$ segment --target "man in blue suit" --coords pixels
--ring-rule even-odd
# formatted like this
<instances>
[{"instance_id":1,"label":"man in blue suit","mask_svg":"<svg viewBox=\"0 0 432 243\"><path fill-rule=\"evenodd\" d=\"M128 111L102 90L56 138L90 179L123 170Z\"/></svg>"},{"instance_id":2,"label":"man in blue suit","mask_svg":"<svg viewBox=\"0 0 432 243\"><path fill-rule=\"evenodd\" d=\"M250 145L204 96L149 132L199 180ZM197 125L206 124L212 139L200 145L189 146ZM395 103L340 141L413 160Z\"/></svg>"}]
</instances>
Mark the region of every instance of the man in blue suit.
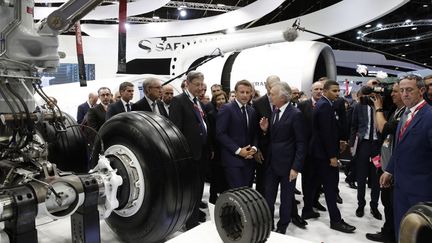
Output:
<instances>
[{"instance_id":1,"label":"man in blue suit","mask_svg":"<svg viewBox=\"0 0 432 243\"><path fill-rule=\"evenodd\" d=\"M432 201L432 165L431 161L432 155L432 109L422 97L426 89L425 85L420 77L413 75L409 75L400 81L399 86L403 102L406 107L406 109L400 120L396 133L396 146L386 170L382 175L380 179L381 186L389 188L391 179L394 178L394 215L396 239L398 239L399 229L402 218L409 208L420 202L428 201Z\"/></svg>"},{"instance_id":2,"label":"man in blue suit","mask_svg":"<svg viewBox=\"0 0 432 243\"><path fill-rule=\"evenodd\" d=\"M273 85L270 91L270 95L272 103L275 107L270 121L265 117L261 118L260 123L260 127L264 134L267 134L270 126L270 141L266 160L270 165L266 168L265 181L265 197L274 218L274 205L278 191L279 183L281 188L280 197L280 207L279 211L280 219L277 225L276 233L286 234L286 229L291 220L291 215L292 205L294 195L294 191L297 175L301 171L306 152L306 141L304 129L304 120L301 112L291 104L292 91L288 84L284 82L280 82Z\"/></svg>"},{"instance_id":3,"label":"man in blue suit","mask_svg":"<svg viewBox=\"0 0 432 243\"><path fill-rule=\"evenodd\" d=\"M332 80L329 80L325 82L323 89L323 95L317 102L313 111L313 127L312 136L310 144L310 152L315 168L318 172L323 185L326 202L330 216L330 228L347 233L354 233L355 227L344 222L336 203L338 182L339 180L339 173L337 157L339 153L339 143L340 139L338 133L338 123L336 113L332 103L339 97L339 86L337 82Z\"/></svg>"},{"instance_id":4,"label":"man in blue suit","mask_svg":"<svg viewBox=\"0 0 432 243\"><path fill-rule=\"evenodd\" d=\"M85 116L90 108L94 107L96 104L98 99L98 95L92 92L88 94L88 100L85 102L79 105L77 111L77 123L80 124L83 122Z\"/></svg>"},{"instance_id":5,"label":"man in blue suit","mask_svg":"<svg viewBox=\"0 0 432 243\"><path fill-rule=\"evenodd\" d=\"M221 145L221 161L225 171L229 188L235 188L245 186L252 186L254 171L256 163L253 157L257 150L256 143L257 143L256 136L258 125L256 114L254 109L248 105L252 95L252 86L250 82L246 80L240 80L235 86L236 97L234 101L223 106L218 113L216 124L216 135Z\"/></svg>"}]
</instances>

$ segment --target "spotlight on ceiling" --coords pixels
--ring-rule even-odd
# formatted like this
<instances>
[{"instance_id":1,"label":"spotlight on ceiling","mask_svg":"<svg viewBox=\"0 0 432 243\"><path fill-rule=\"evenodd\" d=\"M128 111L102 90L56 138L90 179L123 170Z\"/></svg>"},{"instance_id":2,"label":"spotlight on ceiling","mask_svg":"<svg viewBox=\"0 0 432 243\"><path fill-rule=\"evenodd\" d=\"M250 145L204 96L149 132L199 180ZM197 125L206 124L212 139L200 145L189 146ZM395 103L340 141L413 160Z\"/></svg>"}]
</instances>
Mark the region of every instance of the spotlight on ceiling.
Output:
<instances>
[{"instance_id":1,"label":"spotlight on ceiling","mask_svg":"<svg viewBox=\"0 0 432 243\"><path fill-rule=\"evenodd\" d=\"M183 17L187 16L187 11L185 9L181 9L180 12L180 16Z\"/></svg>"},{"instance_id":2,"label":"spotlight on ceiling","mask_svg":"<svg viewBox=\"0 0 432 243\"><path fill-rule=\"evenodd\" d=\"M409 44L405 44L405 47L409 47L411 45Z\"/></svg>"},{"instance_id":3,"label":"spotlight on ceiling","mask_svg":"<svg viewBox=\"0 0 432 243\"><path fill-rule=\"evenodd\" d=\"M407 25L408 24L412 22L410 19L408 19L404 21Z\"/></svg>"},{"instance_id":4,"label":"spotlight on ceiling","mask_svg":"<svg viewBox=\"0 0 432 243\"><path fill-rule=\"evenodd\" d=\"M360 35L361 33L362 35L362 30L361 32L360 30L356 33Z\"/></svg>"},{"instance_id":5,"label":"spotlight on ceiling","mask_svg":"<svg viewBox=\"0 0 432 243\"><path fill-rule=\"evenodd\" d=\"M376 25L377 28L381 28L383 25L380 23Z\"/></svg>"},{"instance_id":6,"label":"spotlight on ceiling","mask_svg":"<svg viewBox=\"0 0 432 243\"><path fill-rule=\"evenodd\" d=\"M428 4L424 4L423 7L426 8L428 7Z\"/></svg>"},{"instance_id":7,"label":"spotlight on ceiling","mask_svg":"<svg viewBox=\"0 0 432 243\"><path fill-rule=\"evenodd\" d=\"M369 28L373 25L370 24L365 25L366 28Z\"/></svg>"},{"instance_id":8,"label":"spotlight on ceiling","mask_svg":"<svg viewBox=\"0 0 432 243\"><path fill-rule=\"evenodd\" d=\"M154 16L151 18L156 19L160 19L160 17L158 16Z\"/></svg>"},{"instance_id":9,"label":"spotlight on ceiling","mask_svg":"<svg viewBox=\"0 0 432 243\"><path fill-rule=\"evenodd\" d=\"M417 27L412 27L411 30L417 30Z\"/></svg>"}]
</instances>

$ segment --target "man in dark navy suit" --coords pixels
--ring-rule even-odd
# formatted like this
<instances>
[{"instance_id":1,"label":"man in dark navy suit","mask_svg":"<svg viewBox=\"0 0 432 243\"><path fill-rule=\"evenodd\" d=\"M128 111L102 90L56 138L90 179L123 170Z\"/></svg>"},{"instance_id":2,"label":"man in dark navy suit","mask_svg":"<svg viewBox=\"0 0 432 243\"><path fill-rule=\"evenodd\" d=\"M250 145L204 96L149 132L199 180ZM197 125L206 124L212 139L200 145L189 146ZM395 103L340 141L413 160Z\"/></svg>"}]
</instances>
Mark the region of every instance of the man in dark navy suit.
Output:
<instances>
[{"instance_id":1,"label":"man in dark navy suit","mask_svg":"<svg viewBox=\"0 0 432 243\"><path fill-rule=\"evenodd\" d=\"M267 166L267 161L263 158L266 158L267 154L267 149L269 145L269 140L264 137L260 132L258 135L258 146L259 150L255 157L257 159L256 176L256 190L265 196L265 173ZM273 105L270 98L270 91L273 85L280 82L280 78L276 75L272 75L266 78L265 87L268 93L258 98L254 103L253 101L253 106L256 112L258 119L264 118L270 119L272 114L273 109ZM267 134L271 133L269 130Z\"/></svg>"},{"instance_id":2,"label":"man in dark navy suit","mask_svg":"<svg viewBox=\"0 0 432 243\"><path fill-rule=\"evenodd\" d=\"M323 185L324 193L330 216L330 228L343 232L350 233L354 232L355 227L345 223L342 218L336 202L339 177L339 173L337 157L339 153L339 146L338 123L336 115L336 112L333 107L333 103L338 97L340 92L338 82L330 80L325 82L323 89L323 95L316 104L313 113L313 128L310 148L313 161L315 168L318 172Z\"/></svg>"},{"instance_id":3,"label":"man in dark navy suit","mask_svg":"<svg viewBox=\"0 0 432 243\"><path fill-rule=\"evenodd\" d=\"M325 207L318 202L320 194L319 189L321 182L319 179L318 172L315 168L314 162L312 158L312 155L309 150L308 150L306 156L302 173L302 186L304 205L302 215L302 217L306 219L319 217L320 213L312 211L314 207L321 211L326 211ZM311 91L311 98L299 103L298 108L302 113L304 117L306 127L305 132L306 139L308 143L308 148L311 140L313 128L313 111L315 106L318 101L322 96L324 82L317 81L312 84Z\"/></svg>"},{"instance_id":4,"label":"man in dark navy suit","mask_svg":"<svg viewBox=\"0 0 432 243\"><path fill-rule=\"evenodd\" d=\"M94 107L96 104L98 99L98 95L92 92L88 94L88 100L82 104L79 105L77 111L77 123L80 124L83 122L85 116L90 108Z\"/></svg>"},{"instance_id":5,"label":"man in dark navy suit","mask_svg":"<svg viewBox=\"0 0 432 243\"><path fill-rule=\"evenodd\" d=\"M378 179L376 172L376 168L370 159L379 154L379 144L378 140L379 136L376 129L376 125L375 112L372 106L367 104L359 103L355 104L352 115L351 133L350 144L354 146L354 141L357 140L358 144L356 148L355 162L357 181L357 193L358 207L356 210L357 217L361 217L364 215L366 183L367 178L371 188L371 193L370 210L372 215L376 218L380 220L382 219L382 215L378 210L378 206L379 192L380 194ZM372 88L378 85L378 80L372 79L367 82L367 86L362 87L361 92L362 94L366 88ZM362 98L368 99L369 95Z\"/></svg>"},{"instance_id":6,"label":"man in dark navy suit","mask_svg":"<svg viewBox=\"0 0 432 243\"><path fill-rule=\"evenodd\" d=\"M432 201L432 165L431 161L432 155L432 109L423 98L423 95L426 90L425 85L420 77L413 75L409 75L400 81L399 86L403 102L406 107L404 114L401 116L396 133L396 145L388 165L385 171L381 176L380 181L381 186L389 188L392 177L394 180L394 212L396 240L398 240L399 229L402 218L409 208L420 202Z\"/></svg>"},{"instance_id":7,"label":"man in dark navy suit","mask_svg":"<svg viewBox=\"0 0 432 243\"><path fill-rule=\"evenodd\" d=\"M160 99L162 95L162 82L158 79L153 77L149 77L143 81L142 86L144 93L144 97L137 102L132 105L132 111L146 111L155 113L162 116L169 117Z\"/></svg>"},{"instance_id":8,"label":"man in dark navy suit","mask_svg":"<svg viewBox=\"0 0 432 243\"><path fill-rule=\"evenodd\" d=\"M256 162L253 157L257 150L256 144L256 136L258 125L256 114L254 109L247 104L251 100L252 90L252 86L250 82L246 80L242 80L237 82L235 86L236 96L235 100L223 106L218 113L216 125L216 134L217 138L221 144L221 162L225 169L228 184L230 188L234 188L246 186L252 187L254 171Z\"/></svg>"},{"instance_id":9,"label":"man in dark navy suit","mask_svg":"<svg viewBox=\"0 0 432 243\"><path fill-rule=\"evenodd\" d=\"M272 103L275 107L273 114L270 120L264 117L260 119L260 127L266 135L269 129L271 133L269 137L270 142L266 159L269 164L266 170L265 179L265 198L271 210L274 219L274 206L280 183L280 207L279 211L280 219L277 224L276 232L286 234L286 229L291 220L291 216L292 207L296 207L296 204L292 205L294 195L294 191L297 175L301 171L306 151L306 141L304 131L304 123L302 113L290 103L292 92L288 84L284 82L280 82L273 85L270 92Z\"/></svg>"},{"instance_id":10,"label":"man in dark navy suit","mask_svg":"<svg viewBox=\"0 0 432 243\"><path fill-rule=\"evenodd\" d=\"M200 215L199 204L200 204L203 192L205 175L208 167L209 152L208 135L207 137L208 125L206 116L203 110L203 105L198 98L204 87L204 75L200 72L193 71L188 73L186 81L186 85L184 92L174 97L171 102L169 117L170 119L184 135L191 151L192 159L194 160L196 167L192 168L198 176L198 178L189 178L197 181L197 186L195 191L197 198L194 210L185 225L187 230L192 228L198 225Z\"/></svg>"},{"instance_id":11,"label":"man in dark navy suit","mask_svg":"<svg viewBox=\"0 0 432 243\"><path fill-rule=\"evenodd\" d=\"M128 82L124 82L120 84L119 89L120 94L121 98L116 102L110 104L107 109L106 116L106 120L117 114L124 112L130 112L131 110L132 103L130 102L133 98L134 89L134 85L132 83Z\"/></svg>"}]
</instances>

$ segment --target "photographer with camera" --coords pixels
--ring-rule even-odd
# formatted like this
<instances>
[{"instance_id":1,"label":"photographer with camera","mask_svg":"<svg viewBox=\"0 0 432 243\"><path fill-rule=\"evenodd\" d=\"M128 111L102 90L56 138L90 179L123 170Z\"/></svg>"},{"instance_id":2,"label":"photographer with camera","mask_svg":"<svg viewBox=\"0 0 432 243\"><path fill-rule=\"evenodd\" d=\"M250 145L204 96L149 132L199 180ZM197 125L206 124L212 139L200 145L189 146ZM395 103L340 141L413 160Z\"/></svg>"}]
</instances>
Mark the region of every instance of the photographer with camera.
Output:
<instances>
[{"instance_id":1,"label":"photographer with camera","mask_svg":"<svg viewBox=\"0 0 432 243\"><path fill-rule=\"evenodd\" d=\"M398 123L405 107L402 101L398 82L395 83L392 88L391 96L393 104L392 108L387 116L385 116L383 108L383 100L381 96L377 94L373 94L372 98L375 109L376 121L378 131L380 132L384 140L381 146L381 167L377 171L378 176L381 176L386 168L392 152L395 142L395 135ZM381 201L384 207L385 222L380 232L374 233L367 233L366 238L373 241L386 242L395 242L394 222L393 211L393 185L388 188L381 188Z\"/></svg>"},{"instance_id":2,"label":"photographer with camera","mask_svg":"<svg viewBox=\"0 0 432 243\"><path fill-rule=\"evenodd\" d=\"M380 82L376 79L372 79L367 82L366 86L362 87L359 93L361 93L360 102L354 106L352 117L351 133L350 142L350 146L355 153L353 153L357 178L357 193L358 207L356 210L356 217L363 217L364 213L364 208L366 204L365 198L366 184L366 178L370 182L371 190L370 212L376 219L381 220L382 216L378 209L378 202L380 190L375 166L370 160L379 154L379 144L378 139L379 137L376 129L375 114L371 93L375 90L380 88Z\"/></svg>"}]
</instances>

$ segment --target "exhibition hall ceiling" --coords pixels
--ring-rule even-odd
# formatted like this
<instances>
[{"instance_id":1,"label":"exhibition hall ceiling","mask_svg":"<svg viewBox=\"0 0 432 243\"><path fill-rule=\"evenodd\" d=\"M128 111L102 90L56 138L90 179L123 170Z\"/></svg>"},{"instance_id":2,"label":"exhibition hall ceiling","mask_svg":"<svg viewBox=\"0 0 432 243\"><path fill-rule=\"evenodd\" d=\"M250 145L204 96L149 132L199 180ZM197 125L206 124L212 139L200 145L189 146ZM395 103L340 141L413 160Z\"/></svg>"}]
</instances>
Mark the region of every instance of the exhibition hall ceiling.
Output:
<instances>
[{"instance_id":1,"label":"exhibition hall ceiling","mask_svg":"<svg viewBox=\"0 0 432 243\"><path fill-rule=\"evenodd\" d=\"M366 47L374 48L397 56L415 61L424 65L432 66L432 15L432 0L412 0L390 13L371 22L333 36ZM127 17L129 25L159 22L167 22L189 20L211 17L237 10L263 0L186 0L182 1L152 0L155 7L147 12ZM315 12L342 1L340 0L285 0L277 7L268 13L258 18L235 27L235 31L271 24ZM367 51L362 48L328 38L323 38L318 40L328 43L334 50L354 50ZM116 17L103 19L97 18L83 20L82 23L87 24L111 25L117 23ZM38 0L36 7L55 7L60 5L62 1L48 1ZM117 0L106 0L101 4L107 7L118 4ZM129 4L136 2L136 4L147 2L141 0L129 1ZM319 30L314 30L312 26L303 26L309 29L319 33ZM327 16L332 19L338 16ZM395 59L393 56L387 59Z\"/></svg>"}]
</instances>

